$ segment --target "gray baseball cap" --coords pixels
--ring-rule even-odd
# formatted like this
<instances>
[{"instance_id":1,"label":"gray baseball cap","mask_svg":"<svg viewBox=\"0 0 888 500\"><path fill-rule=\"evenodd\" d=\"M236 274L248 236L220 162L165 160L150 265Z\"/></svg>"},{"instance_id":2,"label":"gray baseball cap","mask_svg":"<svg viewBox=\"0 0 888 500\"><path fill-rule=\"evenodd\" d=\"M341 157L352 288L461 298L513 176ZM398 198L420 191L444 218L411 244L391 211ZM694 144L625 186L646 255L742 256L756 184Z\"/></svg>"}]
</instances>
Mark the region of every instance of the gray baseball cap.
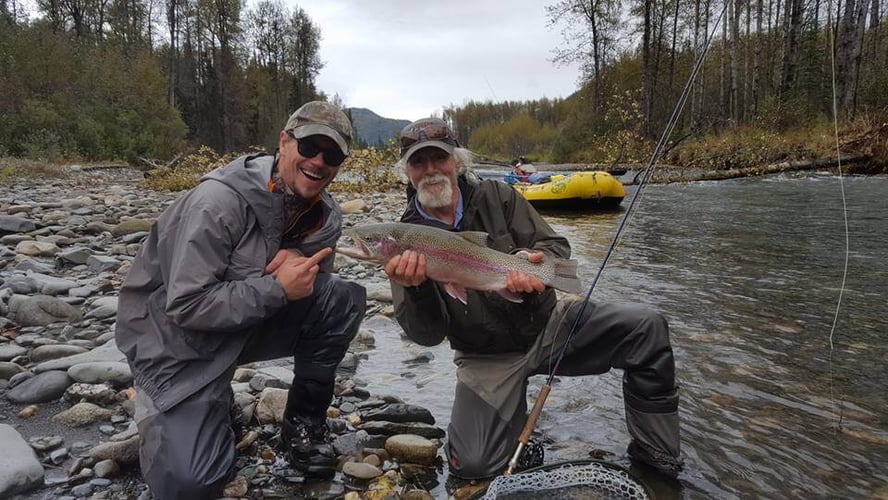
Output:
<instances>
[{"instance_id":1,"label":"gray baseball cap","mask_svg":"<svg viewBox=\"0 0 888 500\"><path fill-rule=\"evenodd\" d=\"M350 143L352 139L353 132L351 123L345 113L335 105L321 101L312 101L304 104L289 117L284 130L291 133L294 137L298 139L314 135L322 135L328 137L336 142L343 154L348 155L350 151Z\"/></svg>"}]
</instances>

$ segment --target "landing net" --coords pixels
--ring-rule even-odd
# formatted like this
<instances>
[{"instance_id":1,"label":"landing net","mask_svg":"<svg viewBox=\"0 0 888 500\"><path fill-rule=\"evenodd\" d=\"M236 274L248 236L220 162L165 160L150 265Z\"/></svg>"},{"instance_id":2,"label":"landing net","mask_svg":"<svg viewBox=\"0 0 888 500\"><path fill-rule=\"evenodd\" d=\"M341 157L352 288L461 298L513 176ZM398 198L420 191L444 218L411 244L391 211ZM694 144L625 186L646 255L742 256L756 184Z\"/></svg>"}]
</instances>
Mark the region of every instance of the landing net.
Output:
<instances>
[{"instance_id":1,"label":"landing net","mask_svg":"<svg viewBox=\"0 0 888 500\"><path fill-rule=\"evenodd\" d=\"M499 476L490 484L483 499L492 500L542 499L546 498L559 499L639 499L646 500L650 498L646 487L623 469L615 465L596 461L582 461L551 464L509 476Z\"/></svg>"}]
</instances>

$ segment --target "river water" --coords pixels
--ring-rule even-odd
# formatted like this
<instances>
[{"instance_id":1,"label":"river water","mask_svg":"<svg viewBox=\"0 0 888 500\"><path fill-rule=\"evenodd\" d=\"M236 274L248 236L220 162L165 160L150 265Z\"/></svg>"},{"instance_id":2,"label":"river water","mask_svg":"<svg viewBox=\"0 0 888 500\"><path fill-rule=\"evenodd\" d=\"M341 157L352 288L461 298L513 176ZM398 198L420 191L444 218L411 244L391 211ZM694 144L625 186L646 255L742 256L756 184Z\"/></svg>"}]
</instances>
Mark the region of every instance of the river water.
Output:
<instances>
[{"instance_id":1,"label":"river water","mask_svg":"<svg viewBox=\"0 0 888 500\"><path fill-rule=\"evenodd\" d=\"M805 174L723 181L647 186L591 298L596 301L641 302L659 310L669 320L682 396L680 411L685 470L676 482L638 473L659 498L885 498L888 494L888 319L885 314L888 286L888 177L844 177L849 229L848 271L842 286L846 244L840 179L832 174ZM629 438L624 424L620 372L594 377L558 378L536 428L547 438L546 461L588 458L590 454L627 467L625 448ZM402 339L398 328L373 319L365 325L376 332L377 342L355 375L375 393L400 394L409 402L430 408L439 426L446 428L455 377L449 346L421 347ZM570 240L585 284L591 283L635 188L630 186L621 211L580 214L545 214L546 219ZM545 379L533 377L528 396L533 398ZM842 298L834 331L833 323L841 293Z\"/></svg>"}]
</instances>

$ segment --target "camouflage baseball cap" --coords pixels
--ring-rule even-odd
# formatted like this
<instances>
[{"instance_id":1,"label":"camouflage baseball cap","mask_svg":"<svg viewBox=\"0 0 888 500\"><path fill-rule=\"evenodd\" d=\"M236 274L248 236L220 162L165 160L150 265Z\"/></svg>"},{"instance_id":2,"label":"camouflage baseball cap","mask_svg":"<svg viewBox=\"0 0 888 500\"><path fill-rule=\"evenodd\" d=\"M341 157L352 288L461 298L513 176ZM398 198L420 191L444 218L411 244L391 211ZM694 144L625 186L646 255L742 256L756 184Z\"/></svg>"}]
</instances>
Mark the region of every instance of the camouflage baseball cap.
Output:
<instances>
[{"instance_id":1,"label":"camouflage baseball cap","mask_svg":"<svg viewBox=\"0 0 888 500\"><path fill-rule=\"evenodd\" d=\"M437 118L424 118L413 122L404 127L399 135L401 157L406 163L415 152L426 147L435 147L453 155L454 148L460 146L451 128L444 120Z\"/></svg>"},{"instance_id":2,"label":"camouflage baseball cap","mask_svg":"<svg viewBox=\"0 0 888 500\"><path fill-rule=\"evenodd\" d=\"M289 117L284 130L291 133L294 138L298 139L314 135L321 135L331 138L339 147L343 154L348 155L350 151L350 144L353 132L351 124L345 113L335 105L321 101L311 101L303 105Z\"/></svg>"}]
</instances>

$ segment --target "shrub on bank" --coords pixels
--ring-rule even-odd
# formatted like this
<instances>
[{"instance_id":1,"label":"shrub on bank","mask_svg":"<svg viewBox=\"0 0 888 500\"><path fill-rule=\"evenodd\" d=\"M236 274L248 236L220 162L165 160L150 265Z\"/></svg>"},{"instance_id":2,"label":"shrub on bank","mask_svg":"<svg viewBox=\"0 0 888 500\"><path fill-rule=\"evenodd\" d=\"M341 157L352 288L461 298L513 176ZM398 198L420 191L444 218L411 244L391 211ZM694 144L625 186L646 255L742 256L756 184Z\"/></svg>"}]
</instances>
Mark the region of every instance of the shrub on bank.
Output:
<instances>
[{"instance_id":1,"label":"shrub on bank","mask_svg":"<svg viewBox=\"0 0 888 500\"><path fill-rule=\"evenodd\" d=\"M157 190L182 191L196 186L202 176L216 168L223 166L240 156L247 153L243 152L220 154L208 146L201 146L198 151L185 156L173 167L164 167L151 170L146 173L142 186L150 189Z\"/></svg>"},{"instance_id":2,"label":"shrub on bank","mask_svg":"<svg viewBox=\"0 0 888 500\"><path fill-rule=\"evenodd\" d=\"M10 184L21 179L38 178L62 178L66 175L61 166L54 165L27 159L15 158L0 158L0 184Z\"/></svg>"},{"instance_id":3,"label":"shrub on bank","mask_svg":"<svg viewBox=\"0 0 888 500\"><path fill-rule=\"evenodd\" d=\"M724 170L766 165L791 160L803 160L835 156L835 137L831 123L824 121L779 133L766 129L751 127L740 127L717 134L710 134L697 138L689 138L670 150L662 162L680 167L713 170Z\"/></svg>"},{"instance_id":4,"label":"shrub on bank","mask_svg":"<svg viewBox=\"0 0 888 500\"><path fill-rule=\"evenodd\" d=\"M342 171L330 186L330 191L349 192L358 192L385 191L401 184L401 175L392 167L398 161L398 151L393 145L385 148L370 148L354 150L342 167Z\"/></svg>"},{"instance_id":5,"label":"shrub on bank","mask_svg":"<svg viewBox=\"0 0 888 500\"><path fill-rule=\"evenodd\" d=\"M343 165L337 178L330 186L330 191L351 192L367 192L383 190L399 185L401 177L391 166L397 161L397 150L390 147L381 149L373 148L354 150ZM242 155L255 153L255 151L219 154L207 146L202 146L198 151L186 156L172 168L159 168L147 172L143 186L150 189L177 191L186 190L195 186L203 175L214 169L225 165Z\"/></svg>"}]
</instances>

